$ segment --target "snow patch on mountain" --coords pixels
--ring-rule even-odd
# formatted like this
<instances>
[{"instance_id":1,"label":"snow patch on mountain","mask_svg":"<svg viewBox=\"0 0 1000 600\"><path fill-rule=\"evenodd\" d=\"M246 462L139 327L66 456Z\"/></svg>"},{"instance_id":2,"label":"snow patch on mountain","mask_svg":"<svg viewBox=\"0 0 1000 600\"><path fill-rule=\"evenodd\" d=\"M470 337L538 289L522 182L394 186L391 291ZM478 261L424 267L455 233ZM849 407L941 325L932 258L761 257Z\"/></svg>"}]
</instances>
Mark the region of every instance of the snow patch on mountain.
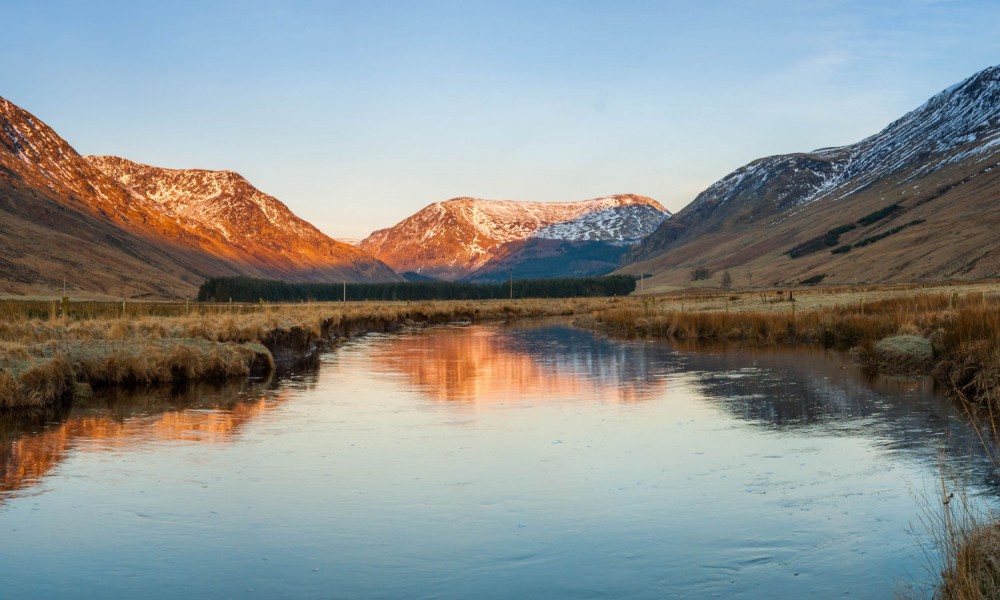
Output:
<instances>
[{"instance_id":1,"label":"snow patch on mountain","mask_svg":"<svg viewBox=\"0 0 1000 600\"><path fill-rule=\"evenodd\" d=\"M71 204L121 226L158 227L164 222L151 223L150 211L156 209L146 198L135 198L122 186L91 165L51 128L24 110L5 99L0 99L0 166L17 173L28 183L67 197ZM161 216L172 222L177 216L171 213Z\"/></svg>"},{"instance_id":2,"label":"snow patch on mountain","mask_svg":"<svg viewBox=\"0 0 1000 600\"><path fill-rule=\"evenodd\" d=\"M476 230L478 239L489 240L490 245L528 238L549 227L570 223L594 214L632 206L650 206L649 199L636 196L623 195L595 199L581 202L555 203L500 201L488 201L468 199L460 199L451 207ZM606 218L611 221L616 213L607 213ZM578 226L586 226L583 221Z\"/></svg>"},{"instance_id":3,"label":"snow patch on mountain","mask_svg":"<svg viewBox=\"0 0 1000 600\"><path fill-rule=\"evenodd\" d=\"M649 205L633 204L622 206L615 206L588 213L571 220L546 226L539 229L531 236L536 238L575 241L607 241L625 244L635 244L650 234L666 219L671 216L667 210L661 210Z\"/></svg>"},{"instance_id":4,"label":"snow patch on mountain","mask_svg":"<svg viewBox=\"0 0 1000 600\"><path fill-rule=\"evenodd\" d=\"M710 186L691 203L689 211L714 210L734 202L747 203L768 194L780 212L803 207L823 198L842 199L888 176L905 172L907 180L915 180L946 165L973 159L977 162L989 160L1000 148L1000 67L991 67L941 92L876 134L852 145L820 149L807 153L771 156L757 160L738 169Z\"/></svg>"},{"instance_id":5,"label":"snow patch on mountain","mask_svg":"<svg viewBox=\"0 0 1000 600\"><path fill-rule=\"evenodd\" d=\"M207 229L213 230L228 241L252 235L263 227L274 228L283 232L289 237L312 238L318 233L312 226L297 217L280 201L258 190L240 175L231 171L213 171L193 169L167 169L145 165L116 157L91 156L87 160L128 187L134 192L157 203L165 210L195 222Z\"/></svg>"},{"instance_id":6,"label":"snow patch on mountain","mask_svg":"<svg viewBox=\"0 0 1000 600\"><path fill-rule=\"evenodd\" d=\"M277 199L259 190L242 176L232 171L213 171L197 169L168 169L143 164L112 156L88 156L87 161L128 189L133 197L155 204L161 213L174 215L214 245L216 252L244 261L290 272L351 272L352 278L392 280L394 276L387 267L353 246L333 240L296 215Z\"/></svg>"},{"instance_id":7,"label":"snow patch on mountain","mask_svg":"<svg viewBox=\"0 0 1000 600\"><path fill-rule=\"evenodd\" d=\"M417 272L445 278L457 278L469 274L489 262L504 244L528 239L538 235L561 236L574 240L601 239L625 242L654 229L662 220L665 209L653 199L637 195L625 194L578 202L549 203L483 200L465 197L431 204L393 227L374 232L358 245L400 272ZM642 223L646 218L656 223Z\"/></svg>"}]
</instances>

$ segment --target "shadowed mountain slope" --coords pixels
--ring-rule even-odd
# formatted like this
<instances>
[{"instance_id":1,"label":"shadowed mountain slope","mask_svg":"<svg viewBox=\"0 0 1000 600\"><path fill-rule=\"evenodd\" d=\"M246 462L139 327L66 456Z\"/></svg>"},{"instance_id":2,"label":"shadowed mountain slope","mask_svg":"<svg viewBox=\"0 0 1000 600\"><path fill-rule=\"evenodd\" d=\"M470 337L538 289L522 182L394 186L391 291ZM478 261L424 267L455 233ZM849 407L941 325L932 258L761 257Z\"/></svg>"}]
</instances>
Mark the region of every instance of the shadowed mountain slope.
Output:
<instances>
[{"instance_id":1,"label":"shadowed mountain slope","mask_svg":"<svg viewBox=\"0 0 1000 600\"><path fill-rule=\"evenodd\" d=\"M655 271L654 283L665 286L686 284L691 269L703 266L717 275L707 283L718 285L718 273L731 269L738 283L789 284L820 275L833 282L921 281L994 277L1000 274L1000 255L995 232L1000 225L1000 182L997 167L1000 162L1000 69L993 66L944 91L873 136L852 145L760 159L736 170L701 193L692 203L663 224L628 255L626 272Z\"/></svg>"}]
</instances>

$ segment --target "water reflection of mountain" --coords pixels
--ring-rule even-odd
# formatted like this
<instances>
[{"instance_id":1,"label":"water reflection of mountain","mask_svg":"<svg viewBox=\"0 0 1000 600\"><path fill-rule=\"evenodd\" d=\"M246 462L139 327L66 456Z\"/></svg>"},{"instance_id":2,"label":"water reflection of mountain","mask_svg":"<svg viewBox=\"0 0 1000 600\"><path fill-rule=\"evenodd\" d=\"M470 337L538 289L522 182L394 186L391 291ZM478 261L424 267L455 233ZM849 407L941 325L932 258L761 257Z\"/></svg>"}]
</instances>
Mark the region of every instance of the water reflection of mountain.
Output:
<instances>
[{"instance_id":1,"label":"water reflection of mountain","mask_svg":"<svg viewBox=\"0 0 1000 600\"><path fill-rule=\"evenodd\" d=\"M954 467L992 485L992 469L982 444L966 417L926 379L900 378L866 378L840 354L816 348L740 349L679 348L663 342L638 342L609 339L559 322L510 326L480 326L431 329L383 339L371 352L371 359L384 371L404 376L409 386L439 401L492 402L513 399L608 399L625 402L669 396L669 389L687 388L701 402L764 428L808 435L850 435L871 438L885 451L909 453L922 460L939 461L939 448L946 447Z\"/></svg>"},{"instance_id":2,"label":"water reflection of mountain","mask_svg":"<svg viewBox=\"0 0 1000 600\"><path fill-rule=\"evenodd\" d=\"M917 413L931 425L955 413L953 404L935 390L933 382L926 378L865 378L841 354L811 347L792 349L769 349L706 351L696 349L685 353L685 370L691 374L706 399L738 417L775 427L804 427L833 422L843 423L885 419L890 412L899 417Z\"/></svg>"},{"instance_id":3,"label":"water reflection of mountain","mask_svg":"<svg viewBox=\"0 0 1000 600\"><path fill-rule=\"evenodd\" d=\"M807 347L791 349L692 351L685 354L686 368L705 400L732 415L771 428L818 435L861 435L873 438L887 451L914 454L927 461L941 460L940 451L945 450L953 468L999 489L987 449L967 416L938 390L931 378L887 377L866 378L839 353Z\"/></svg>"},{"instance_id":4,"label":"water reflection of mountain","mask_svg":"<svg viewBox=\"0 0 1000 600\"><path fill-rule=\"evenodd\" d=\"M627 402L649 399L664 393L668 376L679 368L675 352L661 344L610 341L564 324L535 323L501 327L493 326L449 328L437 328L395 337L373 350L372 359L386 371L403 374L411 386L438 400L476 402L501 401L520 398L572 399L585 397Z\"/></svg>"},{"instance_id":5,"label":"water reflection of mountain","mask_svg":"<svg viewBox=\"0 0 1000 600\"><path fill-rule=\"evenodd\" d=\"M691 349L685 356L686 370L693 373L704 396L738 417L779 427L800 426L835 420L864 419L880 411L881 395L837 354L814 348L804 347L795 349L709 350Z\"/></svg>"},{"instance_id":6,"label":"water reflection of mountain","mask_svg":"<svg viewBox=\"0 0 1000 600\"><path fill-rule=\"evenodd\" d=\"M944 447L954 467L999 489L980 440L966 418L925 379L865 379L839 355L812 348L795 349L717 350L679 349L662 342L631 342L609 339L556 322L507 326L440 327L362 341L366 368L403 378L407 385L435 400L473 402L576 400L630 402L671 397L671 392L768 430L804 435L846 435L870 437L885 451L907 453L926 461L938 460ZM41 482L59 463L76 452L130 450L155 441L171 440L198 443L227 443L249 423L272 410L289 396L314 384L315 377L284 379L276 390L248 383L192 387L182 391L108 392L59 414L0 423L0 500Z\"/></svg>"},{"instance_id":7,"label":"water reflection of mountain","mask_svg":"<svg viewBox=\"0 0 1000 600\"><path fill-rule=\"evenodd\" d=\"M180 390L164 388L139 391L111 390L97 394L91 401L78 402L62 414L10 419L0 423L0 501L14 493L36 486L61 462L76 452L132 450L150 442L165 441L185 441L208 444L229 442L249 422L280 405L286 394L268 392L265 386L244 381L220 385L194 385Z\"/></svg>"}]
</instances>

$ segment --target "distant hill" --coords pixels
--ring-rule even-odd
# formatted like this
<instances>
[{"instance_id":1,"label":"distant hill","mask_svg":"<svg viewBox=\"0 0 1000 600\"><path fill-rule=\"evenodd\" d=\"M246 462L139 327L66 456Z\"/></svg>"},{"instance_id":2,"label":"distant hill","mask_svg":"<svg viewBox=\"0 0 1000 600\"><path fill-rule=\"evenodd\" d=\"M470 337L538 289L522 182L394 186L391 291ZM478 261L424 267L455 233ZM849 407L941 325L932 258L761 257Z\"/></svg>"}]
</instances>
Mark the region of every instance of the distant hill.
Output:
<instances>
[{"instance_id":1,"label":"distant hill","mask_svg":"<svg viewBox=\"0 0 1000 600\"><path fill-rule=\"evenodd\" d=\"M405 282L430 282L439 281L433 278L413 272L405 272L401 274Z\"/></svg>"},{"instance_id":2,"label":"distant hill","mask_svg":"<svg viewBox=\"0 0 1000 600\"><path fill-rule=\"evenodd\" d=\"M606 274L618 267L623 254L629 250L630 246L602 241L583 241L531 238L504 244L498 249L494 258L481 268L465 277L472 281L491 281L504 280L510 277L517 279L536 279L556 277L586 277Z\"/></svg>"}]
</instances>

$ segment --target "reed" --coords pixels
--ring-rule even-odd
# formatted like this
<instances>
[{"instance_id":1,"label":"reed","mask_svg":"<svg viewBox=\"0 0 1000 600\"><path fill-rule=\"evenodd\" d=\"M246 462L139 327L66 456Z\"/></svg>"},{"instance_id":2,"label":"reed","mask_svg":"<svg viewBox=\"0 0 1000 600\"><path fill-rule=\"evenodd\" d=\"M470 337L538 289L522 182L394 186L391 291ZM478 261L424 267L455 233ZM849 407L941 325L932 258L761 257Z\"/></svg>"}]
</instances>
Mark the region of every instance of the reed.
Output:
<instances>
[{"instance_id":1,"label":"reed","mask_svg":"<svg viewBox=\"0 0 1000 600\"><path fill-rule=\"evenodd\" d=\"M820 342L829 347L850 347L870 338L881 338L900 328L900 319L887 318L876 315L866 315L832 309L781 314L771 312L675 311L652 313L636 306L621 306L612 309L601 311L579 320L580 324L600 328L628 336L651 336L693 341L729 341L760 345L772 345L786 343Z\"/></svg>"},{"instance_id":2,"label":"reed","mask_svg":"<svg viewBox=\"0 0 1000 600\"><path fill-rule=\"evenodd\" d=\"M988 600L1000 597L1000 567L997 563L1000 552L1000 523L992 522L984 526L973 527L956 533L956 538L949 543L955 544L953 552L948 560L949 564L943 574L938 596L943 600Z\"/></svg>"},{"instance_id":3,"label":"reed","mask_svg":"<svg viewBox=\"0 0 1000 600\"><path fill-rule=\"evenodd\" d=\"M922 544L929 573L935 578L931 597L940 600L984 600L1000 598L1000 516L995 508L983 504L970 496L965 475L960 475L942 461L938 488L933 494L934 500L926 500L918 522L929 535L929 542ZM991 414L985 419L974 407L964 404L983 444L996 467L998 458L994 451L1000 442L995 415ZM907 586L896 595L901 598L927 598L928 591Z\"/></svg>"}]
</instances>

